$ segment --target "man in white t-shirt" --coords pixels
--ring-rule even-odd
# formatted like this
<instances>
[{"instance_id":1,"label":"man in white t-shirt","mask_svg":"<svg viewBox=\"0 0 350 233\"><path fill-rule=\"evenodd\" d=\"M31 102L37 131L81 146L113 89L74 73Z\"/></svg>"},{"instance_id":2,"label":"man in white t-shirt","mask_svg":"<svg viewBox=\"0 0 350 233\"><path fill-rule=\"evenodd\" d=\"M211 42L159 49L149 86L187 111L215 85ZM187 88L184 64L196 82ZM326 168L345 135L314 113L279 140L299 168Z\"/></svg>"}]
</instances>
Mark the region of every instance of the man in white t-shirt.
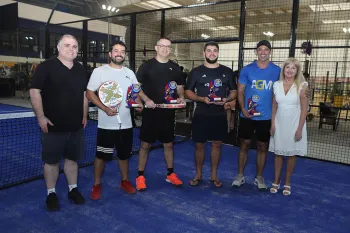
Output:
<instances>
[{"instance_id":1,"label":"man in white t-shirt","mask_svg":"<svg viewBox=\"0 0 350 233\"><path fill-rule=\"evenodd\" d=\"M120 188L130 194L136 193L136 190L129 180L128 177L128 160L132 154L133 128L130 112L130 108L127 107L126 99L128 87L134 84L139 84L133 71L123 66L126 54L126 46L124 42L119 41L112 45L109 54L111 62L108 64L95 69L92 74L87 87L87 98L98 107L98 125L97 142L96 157L94 163L94 185L92 189L91 198L93 200L97 200L101 198L101 177L104 170L105 162L111 160L113 155L114 147L116 147L119 166L121 174L121 181ZM107 81L116 81L120 86L123 93L123 98L120 104L118 112L117 111L107 107L101 102L96 92L102 84ZM118 119L119 115L120 122Z\"/></svg>"}]
</instances>

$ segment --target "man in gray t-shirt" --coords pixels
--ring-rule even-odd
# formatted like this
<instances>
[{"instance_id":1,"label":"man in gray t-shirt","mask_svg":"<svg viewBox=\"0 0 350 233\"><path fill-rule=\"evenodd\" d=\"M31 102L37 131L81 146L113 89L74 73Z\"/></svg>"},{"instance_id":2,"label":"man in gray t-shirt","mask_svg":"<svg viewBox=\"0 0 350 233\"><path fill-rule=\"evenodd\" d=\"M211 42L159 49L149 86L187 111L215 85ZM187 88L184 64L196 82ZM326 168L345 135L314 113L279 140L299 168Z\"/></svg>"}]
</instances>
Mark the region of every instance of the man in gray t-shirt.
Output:
<instances>
[{"instance_id":1,"label":"man in gray t-shirt","mask_svg":"<svg viewBox=\"0 0 350 233\"><path fill-rule=\"evenodd\" d=\"M99 67L94 70L90 78L87 88L87 96L89 100L99 108L98 113L98 126L97 141L96 156L94 164L94 184L91 195L91 200L97 200L101 198L101 178L104 170L105 162L112 160L115 147L117 151L118 161L121 174L121 181L120 188L131 195L137 191L128 179L128 160L132 154L133 133L132 122L130 112L126 102L128 89L132 84L138 84L135 74L129 69L122 65L125 59L126 47L122 41L117 41L111 48L109 55L111 60L110 64ZM114 81L120 86L119 93L123 98L117 110L109 108L102 103L96 93L100 86L107 81Z\"/></svg>"}]
</instances>

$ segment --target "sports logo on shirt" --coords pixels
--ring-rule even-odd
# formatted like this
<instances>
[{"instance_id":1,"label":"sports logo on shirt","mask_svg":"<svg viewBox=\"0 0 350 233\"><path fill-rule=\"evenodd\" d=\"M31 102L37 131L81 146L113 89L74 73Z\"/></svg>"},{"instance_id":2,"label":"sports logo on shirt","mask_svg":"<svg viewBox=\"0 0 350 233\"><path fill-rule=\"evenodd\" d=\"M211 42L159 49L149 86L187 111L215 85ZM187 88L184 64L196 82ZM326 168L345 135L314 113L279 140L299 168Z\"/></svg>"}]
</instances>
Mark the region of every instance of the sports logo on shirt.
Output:
<instances>
[{"instance_id":1,"label":"sports logo on shirt","mask_svg":"<svg viewBox=\"0 0 350 233\"><path fill-rule=\"evenodd\" d=\"M263 80L253 80L252 83L251 87L252 89L263 90L271 90L273 85L273 81Z\"/></svg>"}]
</instances>

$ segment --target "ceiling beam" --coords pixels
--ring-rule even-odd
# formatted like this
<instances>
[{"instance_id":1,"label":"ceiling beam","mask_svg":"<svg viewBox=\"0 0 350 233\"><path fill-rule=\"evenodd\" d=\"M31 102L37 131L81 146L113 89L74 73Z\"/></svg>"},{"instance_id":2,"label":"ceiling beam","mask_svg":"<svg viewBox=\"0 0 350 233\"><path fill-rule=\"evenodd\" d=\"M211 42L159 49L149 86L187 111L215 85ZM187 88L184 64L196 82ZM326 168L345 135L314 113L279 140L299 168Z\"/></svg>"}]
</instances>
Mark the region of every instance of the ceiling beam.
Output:
<instances>
[{"instance_id":1,"label":"ceiling beam","mask_svg":"<svg viewBox=\"0 0 350 233\"><path fill-rule=\"evenodd\" d=\"M49 25L54 12L56 10L58 3L58 1L56 1L53 6L49 17L47 21L46 25Z\"/></svg>"}]
</instances>

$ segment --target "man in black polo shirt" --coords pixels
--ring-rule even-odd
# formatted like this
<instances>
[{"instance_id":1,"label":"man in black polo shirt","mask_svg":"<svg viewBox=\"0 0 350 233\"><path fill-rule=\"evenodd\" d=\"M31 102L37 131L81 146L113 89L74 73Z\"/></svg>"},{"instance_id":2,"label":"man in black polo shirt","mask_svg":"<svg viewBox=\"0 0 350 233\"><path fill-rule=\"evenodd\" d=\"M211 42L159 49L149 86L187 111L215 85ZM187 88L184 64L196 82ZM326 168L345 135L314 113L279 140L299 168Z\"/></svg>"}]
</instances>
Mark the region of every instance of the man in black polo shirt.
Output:
<instances>
[{"instance_id":1,"label":"man in black polo shirt","mask_svg":"<svg viewBox=\"0 0 350 233\"><path fill-rule=\"evenodd\" d=\"M39 125L42 131L41 142L42 140L42 159L45 163L44 168L44 176L47 188L47 192L46 205L49 210L59 210L60 207L56 193L55 188L59 173L59 165L62 155L65 159L64 164L64 170L69 186L68 198L74 201L75 204L84 204L85 200L79 192L77 188L78 166L76 162L84 156L84 134L83 127L85 128L87 122L88 106L88 102L85 93L87 82L87 74L83 66L73 60L77 57L78 45L76 38L70 35L63 35L59 41L57 47L59 56L45 61L38 66L34 74L30 91L30 95L33 108L36 114Z\"/></svg>"},{"instance_id":2,"label":"man in black polo shirt","mask_svg":"<svg viewBox=\"0 0 350 233\"><path fill-rule=\"evenodd\" d=\"M138 80L142 85L143 92L140 92L139 95L144 102L147 108L143 109L142 124L140 133L141 147L139 152L138 169L138 176L136 180L136 188L139 190L146 190L146 180L144 176L144 171L147 160L148 154L151 144L157 140L163 143L165 159L168 172L167 171L166 181L177 186L182 185L182 183L174 172L173 161L174 154L173 149L175 118L175 110L171 109L156 109L154 104L160 104L165 103L165 88L167 84L173 81L177 84L176 88L178 97L177 100L178 103L184 103L183 75L179 66L175 63L169 60L171 49L171 41L167 38L160 38L155 47L157 53L156 57L147 61L140 66L136 75Z\"/></svg>"},{"instance_id":3,"label":"man in black polo shirt","mask_svg":"<svg viewBox=\"0 0 350 233\"><path fill-rule=\"evenodd\" d=\"M195 159L196 165L196 177L190 181L190 185L195 186L199 184L202 180L202 170L205 154L205 144L208 139L212 142L211 159L211 174L210 181L217 187L221 187L222 183L217 176L217 170L219 162L222 142L227 134L227 124L226 115L224 107L224 103L236 99L236 85L233 81L233 71L229 68L218 63L219 45L215 42L209 42L205 44L203 55L205 58L205 64L195 68L189 74L185 90L186 96L190 99L196 102L196 106L192 122L192 138L196 143ZM210 99L208 94L215 94L215 99ZM230 94L226 97L228 88Z\"/></svg>"}]
</instances>

